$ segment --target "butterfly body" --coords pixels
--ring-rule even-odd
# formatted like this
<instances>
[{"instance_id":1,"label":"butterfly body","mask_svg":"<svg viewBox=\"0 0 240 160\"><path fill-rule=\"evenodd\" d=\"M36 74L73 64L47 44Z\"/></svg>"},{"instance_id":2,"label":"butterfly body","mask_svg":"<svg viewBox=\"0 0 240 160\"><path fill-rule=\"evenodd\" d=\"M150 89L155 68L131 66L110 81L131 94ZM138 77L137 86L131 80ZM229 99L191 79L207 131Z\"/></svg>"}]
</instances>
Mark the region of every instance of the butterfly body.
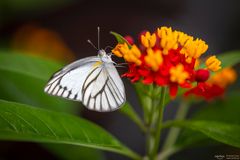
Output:
<instances>
[{"instance_id":1,"label":"butterfly body","mask_svg":"<svg viewBox=\"0 0 240 160\"><path fill-rule=\"evenodd\" d=\"M107 112L112 111L117 109L125 103L126 99L124 86L122 81L115 67L110 55L106 54L105 50L98 50L98 56L93 56L81 59L70 64L66 66L62 69L54 74L50 79L44 90L47 93L51 95L58 96L68 99L76 101L81 101L88 109L97 111L102 112Z\"/></svg>"}]
</instances>

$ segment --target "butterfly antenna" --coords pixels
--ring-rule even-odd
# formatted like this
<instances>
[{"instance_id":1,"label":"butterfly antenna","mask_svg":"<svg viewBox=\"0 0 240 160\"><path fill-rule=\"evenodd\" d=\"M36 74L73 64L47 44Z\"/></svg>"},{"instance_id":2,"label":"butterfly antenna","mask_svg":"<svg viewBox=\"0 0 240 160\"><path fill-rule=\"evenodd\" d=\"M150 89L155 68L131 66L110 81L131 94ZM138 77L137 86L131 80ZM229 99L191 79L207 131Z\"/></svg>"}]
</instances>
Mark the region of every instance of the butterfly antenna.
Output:
<instances>
[{"instance_id":1,"label":"butterfly antenna","mask_svg":"<svg viewBox=\"0 0 240 160\"><path fill-rule=\"evenodd\" d=\"M108 48L113 49L113 47L111 46L106 46L104 50L106 51Z\"/></svg>"},{"instance_id":2,"label":"butterfly antenna","mask_svg":"<svg viewBox=\"0 0 240 160\"><path fill-rule=\"evenodd\" d=\"M98 33L98 50L100 50L100 27L99 26L97 27Z\"/></svg>"},{"instance_id":3,"label":"butterfly antenna","mask_svg":"<svg viewBox=\"0 0 240 160\"><path fill-rule=\"evenodd\" d=\"M92 44L93 48L96 48L94 49L99 50L91 41L89 38L87 41L91 46Z\"/></svg>"}]
</instances>

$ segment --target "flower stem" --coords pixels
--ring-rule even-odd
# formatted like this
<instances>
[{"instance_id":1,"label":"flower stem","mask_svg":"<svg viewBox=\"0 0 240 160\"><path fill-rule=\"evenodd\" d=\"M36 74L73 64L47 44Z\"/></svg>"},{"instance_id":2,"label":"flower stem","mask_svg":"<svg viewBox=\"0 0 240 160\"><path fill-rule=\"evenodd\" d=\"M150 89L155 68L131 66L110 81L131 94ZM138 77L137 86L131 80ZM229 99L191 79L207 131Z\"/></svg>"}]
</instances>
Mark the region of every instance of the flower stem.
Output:
<instances>
[{"instance_id":1,"label":"flower stem","mask_svg":"<svg viewBox=\"0 0 240 160\"><path fill-rule=\"evenodd\" d=\"M179 151L181 149L176 147L175 147L171 147L167 149L162 151L162 153L161 151L159 155L158 153L157 160L163 160L167 158L169 156Z\"/></svg>"},{"instance_id":2,"label":"flower stem","mask_svg":"<svg viewBox=\"0 0 240 160\"><path fill-rule=\"evenodd\" d=\"M148 156L149 160L153 160L156 158L157 152L159 145L161 131L161 127L162 123L165 100L166 91L166 87L162 87L161 90L160 96L160 100L155 100L153 97L153 101L151 115L153 117L149 117L151 118L151 123L148 130L147 141L147 148Z\"/></svg>"},{"instance_id":3,"label":"flower stem","mask_svg":"<svg viewBox=\"0 0 240 160\"><path fill-rule=\"evenodd\" d=\"M155 138L154 142L153 153L152 152L154 159L156 155L159 147L160 142L161 128L163 118L163 114L165 101L166 91L166 87L162 87L160 101L159 107L157 108L158 114L157 120L156 123L156 127Z\"/></svg>"},{"instance_id":4,"label":"flower stem","mask_svg":"<svg viewBox=\"0 0 240 160\"><path fill-rule=\"evenodd\" d=\"M146 147L148 158L151 159L152 152L154 144L154 136L152 131L153 131L155 123L155 118L154 118L156 114L155 113L156 107L157 109L158 102L155 98L155 94L156 94L155 92L156 88L155 90L156 85L152 91L151 100L151 105L150 109L151 109L148 116L149 116L149 120L147 124L148 129L147 131L146 140L147 142Z\"/></svg>"},{"instance_id":5,"label":"flower stem","mask_svg":"<svg viewBox=\"0 0 240 160\"><path fill-rule=\"evenodd\" d=\"M163 152L169 150L171 148L172 148L176 141L178 137L180 132L180 128L176 128L175 127L171 128L169 132L167 137L163 146ZM187 101L186 100L182 100L176 114L175 119L176 120L181 120L185 119L185 118L187 114L189 109L189 105ZM165 156L165 160L167 160L167 158L172 154L168 154L168 156Z\"/></svg>"}]
</instances>

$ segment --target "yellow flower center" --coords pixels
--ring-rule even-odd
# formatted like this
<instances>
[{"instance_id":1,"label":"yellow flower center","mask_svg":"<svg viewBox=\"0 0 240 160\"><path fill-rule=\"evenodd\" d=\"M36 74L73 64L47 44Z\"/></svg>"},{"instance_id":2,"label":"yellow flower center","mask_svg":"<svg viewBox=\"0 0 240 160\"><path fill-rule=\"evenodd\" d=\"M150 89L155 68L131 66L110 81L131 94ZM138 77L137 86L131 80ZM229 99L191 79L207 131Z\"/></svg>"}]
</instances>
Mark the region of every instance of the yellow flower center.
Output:
<instances>
[{"instance_id":1,"label":"yellow flower center","mask_svg":"<svg viewBox=\"0 0 240 160\"><path fill-rule=\"evenodd\" d=\"M159 30L159 28L157 29L157 33L159 37L160 39L161 37L160 44L160 45L163 49L163 54L166 55L167 55L169 50L172 49L176 49L178 48L177 37L178 36L177 32L173 32L171 28L163 27L162 26Z\"/></svg>"},{"instance_id":2,"label":"yellow flower center","mask_svg":"<svg viewBox=\"0 0 240 160\"><path fill-rule=\"evenodd\" d=\"M137 65L141 65L142 62L141 61L139 58L141 57L141 53L137 46L135 45L133 45L131 49L127 52L123 55L125 56L123 56L126 61L129 62L135 63Z\"/></svg>"},{"instance_id":3,"label":"yellow flower center","mask_svg":"<svg viewBox=\"0 0 240 160\"><path fill-rule=\"evenodd\" d=\"M145 62L150 66L153 71L157 71L158 70L160 65L162 64L163 60L162 55L160 50L153 51L151 48L148 48L147 51L147 55L145 57Z\"/></svg>"},{"instance_id":4,"label":"yellow flower center","mask_svg":"<svg viewBox=\"0 0 240 160\"><path fill-rule=\"evenodd\" d=\"M163 49L163 54L166 55L167 55L169 50L173 49L177 49L179 46L179 44L182 48L180 52L181 54L185 54L186 58L187 58L186 61L191 64L192 58L198 58L204 53L205 53L208 48L208 45L203 41L199 39L193 40L193 37L186 34L182 32L176 31L172 31L172 29L167 27L160 27L162 28L158 28L157 32L158 36L160 39L160 45Z\"/></svg>"},{"instance_id":5,"label":"yellow flower center","mask_svg":"<svg viewBox=\"0 0 240 160\"><path fill-rule=\"evenodd\" d=\"M176 67L172 67L170 70L170 79L172 82L176 82L180 84L184 83L184 82L188 77L189 79L189 75L188 72L184 71L184 66L182 64L178 64Z\"/></svg>"},{"instance_id":6,"label":"yellow flower center","mask_svg":"<svg viewBox=\"0 0 240 160\"><path fill-rule=\"evenodd\" d=\"M220 67L221 63L221 61L216 58L216 56L212 56L208 58L205 63L208 69L214 72L215 72L221 69L221 65Z\"/></svg>"},{"instance_id":7,"label":"yellow flower center","mask_svg":"<svg viewBox=\"0 0 240 160\"><path fill-rule=\"evenodd\" d=\"M199 39L194 40L196 41L189 41L189 43L187 43L184 47L186 52L185 52L187 56L197 59L195 58L199 58L203 53L205 53L208 48L208 45L205 44L205 42Z\"/></svg>"},{"instance_id":8,"label":"yellow flower center","mask_svg":"<svg viewBox=\"0 0 240 160\"><path fill-rule=\"evenodd\" d=\"M184 33L179 31L174 31L177 32L178 36L178 43L183 47L188 44L188 43L193 41L193 37L188 35Z\"/></svg>"},{"instance_id":9,"label":"yellow flower center","mask_svg":"<svg viewBox=\"0 0 240 160\"><path fill-rule=\"evenodd\" d=\"M145 34L146 35L141 35L141 42L143 46L147 48L151 48L151 47L155 46L156 42L156 35L154 32L151 36L150 32L147 31Z\"/></svg>"}]
</instances>

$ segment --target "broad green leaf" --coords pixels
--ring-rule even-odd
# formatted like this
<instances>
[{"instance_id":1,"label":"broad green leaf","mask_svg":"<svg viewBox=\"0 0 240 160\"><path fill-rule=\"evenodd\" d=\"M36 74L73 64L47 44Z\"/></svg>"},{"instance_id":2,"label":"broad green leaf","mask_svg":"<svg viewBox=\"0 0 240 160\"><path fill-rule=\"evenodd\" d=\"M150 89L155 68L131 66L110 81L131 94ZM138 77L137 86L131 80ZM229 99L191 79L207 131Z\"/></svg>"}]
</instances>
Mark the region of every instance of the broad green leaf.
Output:
<instances>
[{"instance_id":1,"label":"broad green leaf","mask_svg":"<svg viewBox=\"0 0 240 160\"><path fill-rule=\"evenodd\" d=\"M111 34L116 38L117 42L121 44L126 43L128 43L126 44L130 47L128 48L131 48L131 46L125 38L121 35L115 32L111 31L110 34Z\"/></svg>"},{"instance_id":2,"label":"broad green leaf","mask_svg":"<svg viewBox=\"0 0 240 160\"><path fill-rule=\"evenodd\" d=\"M240 111L239 102L239 92L232 92L223 99L217 101L211 102L204 106L201 106L200 110L193 115L190 119L195 120L202 120L215 121L228 123L237 125L240 124L240 119L239 115ZM180 135L177 142L177 145L186 145L184 144L192 145L199 144L200 141L204 141L209 138L202 134L200 134L190 130L184 130Z\"/></svg>"},{"instance_id":3,"label":"broad green leaf","mask_svg":"<svg viewBox=\"0 0 240 160\"><path fill-rule=\"evenodd\" d=\"M240 92L236 91L237 92L232 92L230 93L223 99L208 103L206 106L202 106L203 108L194 114L191 119L198 120L205 120L218 121L223 122L236 124L240 124L240 117L239 115L240 111L239 102L240 102L239 98Z\"/></svg>"},{"instance_id":4,"label":"broad green leaf","mask_svg":"<svg viewBox=\"0 0 240 160\"><path fill-rule=\"evenodd\" d=\"M58 111L62 111L75 112L76 108L73 102L65 100L61 98L50 96L44 93L43 89L51 75L62 67L62 65L58 63L35 57L19 54L11 54L11 52L8 54L0 53L0 75L1 73L0 86L1 91L0 94L0 98L3 99L25 103L35 106L43 106L49 109Z\"/></svg>"},{"instance_id":5,"label":"broad green leaf","mask_svg":"<svg viewBox=\"0 0 240 160\"><path fill-rule=\"evenodd\" d=\"M3 77L0 80L0 90L1 88L0 97L1 99L5 99L7 100L19 102L40 107L42 106L47 109L58 111L65 111L73 113L76 112L77 107L75 106L73 102L56 97L47 95L43 90L45 83L46 82L33 77L21 74L9 72L10 71L4 71L0 69L0 73Z\"/></svg>"},{"instance_id":6,"label":"broad green leaf","mask_svg":"<svg viewBox=\"0 0 240 160\"><path fill-rule=\"evenodd\" d=\"M53 144L42 144L44 148L48 149L48 151L49 151L59 159L62 160L85 160L89 159L94 160L105 160L104 153L103 155L102 151L91 148L86 147L82 147L73 145L59 144L55 144L51 143Z\"/></svg>"},{"instance_id":7,"label":"broad green leaf","mask_svg":"<svg viewBox=\"0 0 240 160\"><path fill-rule=\"evenodd\" d=\"M200 121L169 121L167 126L176 127L180 127L190 129L201 133L215 140L225 144L240 148L240 125L233 124L221 122L198 120Z\"/></svg>"},{"instance_id":8,"label":"broad green leaf","mask_svg":"<svg viewBox=\"0 0 240 160\"><path fill-rule=\"evenodd\" d=\"M220 61L221 59L222 64L221 62L222 69L223 68L236 65L238 63L240 63L240 51L228 51L230 52L226 52L218 55L217 57Z\"/></svg>"},{"instance_id":9,"label":"broad green leaf","mask_svg":"<svg viewBox=\"0 0 240 160\"><path fill-rule=\"evenodd\" d=\"M62 67L64 65L53 61L48 60L38 57L31 56L22 54L18 54L14 52L8 51L0 51L0 69L3 70L10 71L15 73L19 73L33 77L40 79L45 81L49 79L51 75Z\"/></svg>"},{"instance_id":10,"label":"broad green leaf","mask_svg":"<svg viewBox=\"0 0 240 160\"><path fill-rule=\"evenodd\" d=\"M7 140L24 141L39 142L52 143L69 144L82 146L100 149L114 152L128 156L134 159L139 159L140 157L135 153L126 147L122 144L114 137L106 131L98 126L86 120L67 114L50 111L32 107L22 104L0 100L0 140Z\"/></svg>"}]
</instances>

